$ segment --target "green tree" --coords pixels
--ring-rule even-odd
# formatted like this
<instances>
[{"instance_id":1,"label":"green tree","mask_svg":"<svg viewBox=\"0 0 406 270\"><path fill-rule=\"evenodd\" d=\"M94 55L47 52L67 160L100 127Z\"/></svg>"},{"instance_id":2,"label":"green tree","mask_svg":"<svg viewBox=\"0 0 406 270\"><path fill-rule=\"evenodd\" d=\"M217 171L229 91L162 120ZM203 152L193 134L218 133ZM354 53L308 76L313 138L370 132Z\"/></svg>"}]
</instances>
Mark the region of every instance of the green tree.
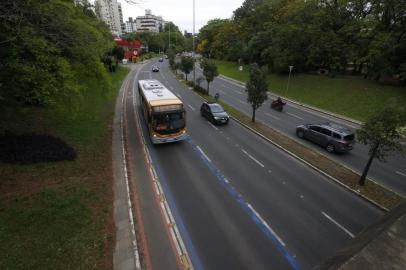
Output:
<instances>
[{"instance_id":1,"label":"green tree","mask_svg":"<svg viewBox=\"0 0 406 270\"><path fill-rule=\"evenodd\" d=\"M208 22L205 26L200 29L198 37L197 47L198 51L206 57L211 58L213 53L212 48L214 40L215 42L216 36L223 27L224 25L228 20L218 19L214 19L209 21Z\"/></svg>"},{"instance_id":2,"label":"green tree","mask_svg":"<svg viewBox=\"0 0 406 270\"><path fill-rule=\"evenodd\" d=\"M124 49L120 46L114 46L114 47L111 52L111 55L114 56L114 57L116 61L116 66L118 66L118 62L122 60L124 58L125 52L124 54Z\"/></svg>"},{"instance_id":3,"label":"green tree","mask_svg":"<svg viewBox=\"0 0 406 270\"><path fill-rule=\"evenodd\" d=\"M249 70L249 79L246 84L246 92L248 93L247 100L251 105L252 109L252 122L255 122L255 114L257 109L262 106L262 104L268 99L267 92L266 72L259 67L256 63L250 65Z\"/></svg>"},{"instance_id":4,"label":"green tree","mask_svg":"<svg viewBox=\"0 0 406 270\"><path fill-rule=\"evenodd\" d=\"M397 152L403 155L406 151L405 141L406 137L405 127L406 125L406 111L404 108L400 109L393 106L387 106L383 111L376 114L366 121L357 132L358 137L358 141L366 145L369 145L369 158L359 181L359 185L365 185L366 177L374 158L378 159L380 161L385 162L388 155L393 152Z\"/></svg>"},{"instance_id":5,"label":"green tree","mask_svg":"<svg viewBox=\"0 0 406 270\"><path fill-rule=\"evenodd\" d=\"M0 1L0 96L5 105L16 102L21 105L29 103L43 106L61 104L77 97L83 96L86 91L93 91L91 81L96 79L104 82L105 87L97 90L102 92L109 87L109 79L101 61L103 55L113 47L113 39L107 26L95 17L89 6L74 5L72 1L57 0L51 1L36 1L16 0L16 1Z\"/></svg>"},{"instance_id":6,"label":"green tree","mask_svg":"<svg viewBox=\"0 0 406 270\"><path fill-rule=\"evenodd\" d=\"M187 81L188 74L193 70L193 66L194 62L193 58L189 57L183 57L181 58L180 69L185 73L186 81Z\"/></svg>"},{"instance_id":7,"label":"green tree","mask_svg":"<svg viewBox=\"0 0 406 270\"><path fill-rule=\"evenodd\" d=\"M210 84L214 79L216 77L219 75L216 64L214 62L207 59L205 59L201 62L200 66L203 70L203 75L205 76L207 83L207 94L209 94L209 86Z\"/></svg>"}]
</instances>

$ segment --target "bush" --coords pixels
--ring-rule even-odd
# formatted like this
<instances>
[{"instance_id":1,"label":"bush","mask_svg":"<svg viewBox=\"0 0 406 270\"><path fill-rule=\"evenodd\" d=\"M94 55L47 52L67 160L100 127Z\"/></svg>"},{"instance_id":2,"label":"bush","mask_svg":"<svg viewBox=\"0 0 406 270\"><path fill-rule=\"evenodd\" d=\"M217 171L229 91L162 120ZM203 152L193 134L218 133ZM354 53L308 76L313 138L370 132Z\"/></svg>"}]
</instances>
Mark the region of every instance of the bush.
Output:
<instances>
[{"instance_id":1,"label":"bush","mask_svg":"<svg viewBox=\"0 0 406 270\"><path fill-rule=\"evenodd\" d=\"M205 95L208 95L207 90L204 88L198 85L195 85L193 88L194 90Z\"/></svg>"}]
</instances>

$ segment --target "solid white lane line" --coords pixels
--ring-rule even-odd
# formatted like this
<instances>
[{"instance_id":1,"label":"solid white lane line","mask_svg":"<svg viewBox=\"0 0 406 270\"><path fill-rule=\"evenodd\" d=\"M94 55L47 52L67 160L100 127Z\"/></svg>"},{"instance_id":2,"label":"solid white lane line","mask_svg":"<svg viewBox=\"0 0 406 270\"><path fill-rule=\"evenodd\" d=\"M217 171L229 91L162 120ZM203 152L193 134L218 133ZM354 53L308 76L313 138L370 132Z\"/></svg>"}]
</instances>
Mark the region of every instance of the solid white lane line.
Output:
<instances>
[{"instance_id":1,"label":"solid white lane line","mask_svg":"<svg viewBox=\"0 0 406 270\"><path fill-rule=\"evenodd\" d=\"M211 163L211 160L210 159L203 151L199 146L196 146L197 148L205 158L205 159Z\"/></svg>"},{"instance_id":2,"label":"solid white lane line","mask_svg":"<svg viewBox=\"0 0 406 270\"><path fill-rule=\"evenodd\" d=\"M247 103L240 100L237 101L240 102L242 104L246 105Z\"/></svg>"},{"instance_id":3,"label":"solid white lane line","mask_svg":"<svg viewBox=\"0 0 406 270\"><path fill-rule=\"evenodd\" d=\"M247 205L256 216L267 229L269 231L275 236L282 246L283 244L284 248L286 245L282 240L269 225L259 214L248 202Z\"/></svg>"},{"instance_id":4,"label":"solid white lane line","mask_svg":"<svg viewBox=\"0 0 406 270\"><path fill-rule=\"evenodd\" d=\"M245 154L255 162L263 168L265 167L265 166L251 155L246 151L243 149L242 148L242 152Z\"/></svg>"},{"instance_id":5,"label":"solid white lane line","mask_svg":"<svg viewBox=\"0 0 406 270\"><path fill-rule=\"evenodd\" d=\"M211 123L209 122L208 122L214 129L218 131L219 129Z\"/></svg>"},{"instance_id":6,"label":"solid white lane line","mask_svg":"<svg viewBox=\"0 0 406 270\"><path fill-rule=\"evenodd\" d=\"M188 104L188 105L190 108L191 109L194 111L195 111L195 108Z\"/></svg>"},{"instance_id":7,"label":"solid white lane line","mask_svg":"<svg viewBox=\"0 0 406 270\"><path fill-rule=\"evenodd\" d=\"M287 112L287 114L298 119L303 120L305 120L303 118L294 114Z\"/></svg>"},{"instance_id":8,"label":"solid white lane line","mask_svg":"<svg viewBox=\"0 0 406 270\"><path fill-rule=\"evenodd\" d=\"M402 176L406 177L406 174L402 173L403 172L396 171L396 173Z\"/></svg>"},{"instance_id":9,"label":"solid white lane line","mask_svg":"<svg viewBox=\"0 0 406 270\"><path fill-rule=\"evenodd\" d=\"M341 229L351 237L354 238L354 234L353 234L348 230L340 224L327 214L326 213L322 211L321 213L328 219L337 226Z\"/></svg>"},{"instance_id":10,"label":"solid white lane line","mask_svg":"<svg viewBox=\"0 0 406 270\"><path fill-rule=\"evenodd\" d=\"M280 120L280 118L272 115L273 114L267 113L265 113L266 115L277 120Z\"/></svg>"}]
</instances>

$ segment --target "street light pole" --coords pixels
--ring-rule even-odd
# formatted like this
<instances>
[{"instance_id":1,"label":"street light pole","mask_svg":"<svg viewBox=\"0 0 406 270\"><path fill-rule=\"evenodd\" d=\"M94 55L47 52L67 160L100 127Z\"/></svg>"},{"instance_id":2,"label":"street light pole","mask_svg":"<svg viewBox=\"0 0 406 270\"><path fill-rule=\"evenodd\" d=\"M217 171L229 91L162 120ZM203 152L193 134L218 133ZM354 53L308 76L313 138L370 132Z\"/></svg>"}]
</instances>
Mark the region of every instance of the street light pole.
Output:
<instances>
[{"instance_id":1,"label":"street light pole","mask_svg":"<svg viewBox=\"0 0 406 270\"><path fill-rule=\"evenodd\" d=\"M193 0L193 29L192 42L193 50L192 54L193 62L193 81L194 85L196 83L195 79L195 0Z\"/></svg>"},{"instance_id":2,"label":"street light pole","mask_svg":"<svg viewBox=\"0 0 406 270\"><path fill-rule=\"evenodd\" d=\"M287 93L288 92L289 86L291 75L292 69L293 71L294 66L289 66L289 75L288 79L287 88L285 94L285 98Z\"/></svg>"},{"instance_id":3,"label":"street light pole","mask_svg":"<svg viewBox=\"0 0 406 270\"><path fill-rule=\"evenodd\" d=\"M171 43L171 29L170 28L171 24L169 23L168 22L169 26L169 44L168 48L169 46L168 51L170 49Z\"/></svg>"}]
</instances>

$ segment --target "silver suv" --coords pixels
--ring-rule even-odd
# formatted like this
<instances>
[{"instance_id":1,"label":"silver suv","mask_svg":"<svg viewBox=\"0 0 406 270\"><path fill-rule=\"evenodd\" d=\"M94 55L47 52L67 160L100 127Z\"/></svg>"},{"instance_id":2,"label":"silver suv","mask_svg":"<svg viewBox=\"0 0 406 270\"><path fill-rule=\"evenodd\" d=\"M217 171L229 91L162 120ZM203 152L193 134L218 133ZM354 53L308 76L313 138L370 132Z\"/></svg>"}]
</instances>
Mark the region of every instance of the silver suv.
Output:
<instances>
[{"instance_id":1,"label":"silver suv","mask_svg":"<svg viewBox=\"0 0 406 270\"><path fill-rule=\"evenodd\" d=\"M324 147L325 147L328 152L347 152L353 149L354 141L355 137L353 132L347 128L331 123L326 123L324 124L309 124L297 126L296 131L297 136L304 139L307 139Z\"/></svg>"}]
</instances>

